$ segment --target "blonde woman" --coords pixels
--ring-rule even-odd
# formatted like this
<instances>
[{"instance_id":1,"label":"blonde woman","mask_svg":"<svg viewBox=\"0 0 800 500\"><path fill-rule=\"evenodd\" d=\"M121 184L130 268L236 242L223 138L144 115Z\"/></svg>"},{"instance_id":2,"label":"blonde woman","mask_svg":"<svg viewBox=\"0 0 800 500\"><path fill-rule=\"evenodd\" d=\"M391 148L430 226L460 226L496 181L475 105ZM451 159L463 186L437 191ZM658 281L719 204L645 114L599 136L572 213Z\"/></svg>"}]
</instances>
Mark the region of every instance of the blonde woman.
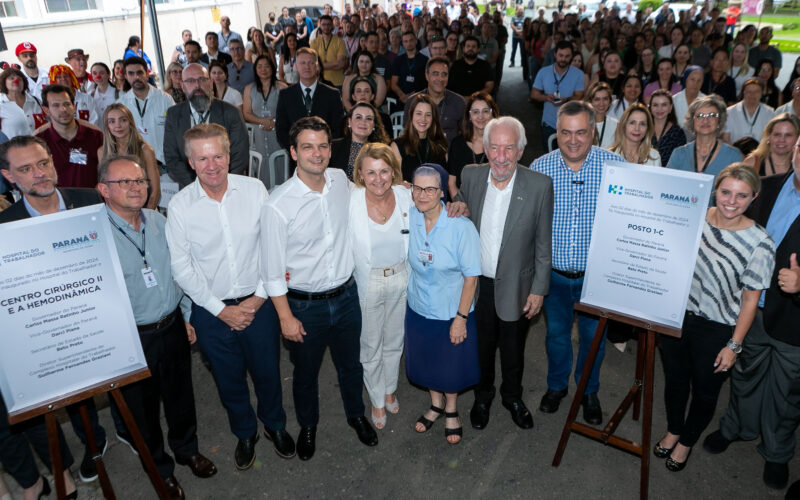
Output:
<instances>
[{"instance_id":1,"label":"blonde woman","mask_svg":"<svg viewBox=\"0 0 800 500\"><path fill-rule=\"evenodd\" d=\"M160 199L160 177L155 154L153 148L143 140L135 125L133 117L129 109L121 103L113 103L105 109L102 120L103 146L98 149L98 158L101 162L106 158L121 155L128 155L138 158L149 184L148 191L149 197L145 207L154 210L158 210L158 203Z\"/></svg>"},{"instance_id":2,"label":"blonde woman","mask_svg":"<svg viewBox=\"0 0 800 500\"><path fill-rule=\"evenodd\" d=\"M661 167L661 157L656 148L652 147L652 139L654 132L654 122L649 110L643 104L635 103L627 108L621 116L615 132L615 140L609 150L624 157L626 161L637 164Z\"/></svg>"},{"instance_id":3,"label":"blonde woman","mask_svg":"<svg viewBox=\"0 0 800 500\"><path fill-rule=\"evenodd\" d=\"M585 102L589 103L594 107L596 120L595 119L596 129L595 140L597 145L602 148L608 148L613 144L618 121L607 114L613 99L613 92L611 87L605 82L595 82L589 88L584 99Z\"/></svg>"},{"instance_id":4,"label":"blonde woman","mask_svg":"<svg viewBox=\"0 0 800 500\"><path fill-rule=\"evenodd\" d=\"M735 43L731 52L731 61L728 76L734 79L736 87L736 95L739 96L741 94L744 83L755 74L755 69L749 65L748 56L749 51L746 45L742 42Z\"/></svg>"},{"instance_id":5,"label":"blonde woman","mask_svg":"<svg viewBox=\"0 0 800 500\"><path fill-rule=\"evenodd\" d=\"M764 129L758 148L744 159L744 163L756 169L760 176L767 176L786 173L793 168L792 161L795 144L800 136L800 122L797 117L783 112L769 121Z\"/></svg>"}]
</instances>

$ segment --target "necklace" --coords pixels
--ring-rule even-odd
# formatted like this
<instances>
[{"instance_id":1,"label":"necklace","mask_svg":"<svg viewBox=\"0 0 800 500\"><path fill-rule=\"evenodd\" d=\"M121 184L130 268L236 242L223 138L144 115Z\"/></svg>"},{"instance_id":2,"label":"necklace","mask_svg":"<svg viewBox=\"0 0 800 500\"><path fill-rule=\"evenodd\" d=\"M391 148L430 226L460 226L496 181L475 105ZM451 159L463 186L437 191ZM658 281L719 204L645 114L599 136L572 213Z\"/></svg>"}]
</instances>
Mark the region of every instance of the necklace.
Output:
<instances>
[{"instance_id":1,"label":"necklace","mask_svg":"<svg viewBox=\"0 0 800 500\"><path fill-rule=\"evenodd\" d=\"M377 213L378 217L382 219L382 223L386 223L389 218L390 218L392 213L393 213L394 208L391 210L389 215L384 215L384 213L378 208L377 203L378 202L372 202L374 203L369 207L373 209L373 212Z\"/></svg>"}]
</instances>

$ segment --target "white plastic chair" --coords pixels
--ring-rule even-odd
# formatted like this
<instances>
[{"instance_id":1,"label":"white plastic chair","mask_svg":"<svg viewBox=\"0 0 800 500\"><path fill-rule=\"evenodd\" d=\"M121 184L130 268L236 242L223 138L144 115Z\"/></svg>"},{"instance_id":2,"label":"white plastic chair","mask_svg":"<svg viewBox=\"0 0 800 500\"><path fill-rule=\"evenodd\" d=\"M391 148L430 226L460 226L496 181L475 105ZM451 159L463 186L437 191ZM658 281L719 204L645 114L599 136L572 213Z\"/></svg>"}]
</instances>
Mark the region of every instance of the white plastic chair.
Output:
<instances>
[{"instance_id":1,"label":"white plastic chair","mask_svg":"<svg viewBox=\"0 0 800 500\"><path fill-rule=\"evenodd\" d=\"M289 177L289 157L288 153L284 148L271 153L268 159L269 187L267 186L269 192L278 185L277 181L277 170L279 166L282 174L281 178L281 182L285 182ZM277 164L280 160L280 165Z\"/></svg>"},{"instance_id":2,"label":"white plastic chair","mask_svg":"<svg viewBox=\"0 0 800 500\"><path fill-rule=\"evenodd\" d=\"M256 178L260 178L260 172L263 161L263 155L259 152L250 149L249 154L249 165L248 176Z\"/></svg>"},{"instance_id":3,"label":"white plastic chair","mask_svg":"<svg viewBox=\"0 0 800 500\"><path fill-rule=\"evenodd\" d=\"M396 139L403 131L404 124L403 119L403 110L390 114L390 118L392 126L393 138Z\"/></svg>"},{"instance_id":4,"label":"white plastic chair","mask_svg":"<svg viewBox=\"0 0 800 500\"><path fill-rule=\"evenodd\" d=\"M397 105L397 100L394 98L390 97L386 97L384 102L386 109L386 113L390 113L393 108Z\"/></svg>"},{"instance_id":5,"label":"white plastic chair","mask_svg":"<svg viewBox=\"0 0 800 500\"><path fill-rule=\"evenodd\" d=\"M250 123L246 123L249 145L249 149L253 150L254 146L254 132L256 127L255 125Z\"/></svg>"},{"instance_id":6,"label":"white plastic chair","mask_svg":"<svg viewBox=\"0 0 800 500\"><path fill-rule=\"evenodd\" d=\"M552 152L553 150L557 148L557 134L555 133L551 135L550 135L547 141L548 148L548 152Z\"/></svg>"}]
</instances>

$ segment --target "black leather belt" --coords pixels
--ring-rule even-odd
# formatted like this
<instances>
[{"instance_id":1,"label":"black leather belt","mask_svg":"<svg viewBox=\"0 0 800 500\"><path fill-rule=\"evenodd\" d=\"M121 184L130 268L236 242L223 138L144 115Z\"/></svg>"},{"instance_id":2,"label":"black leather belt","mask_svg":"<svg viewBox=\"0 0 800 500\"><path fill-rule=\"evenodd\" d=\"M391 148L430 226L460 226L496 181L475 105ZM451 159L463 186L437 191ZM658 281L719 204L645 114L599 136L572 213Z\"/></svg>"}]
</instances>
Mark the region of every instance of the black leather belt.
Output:
<instances>
[{"instance_id":1,"label":"black leather belt","mask_svg":"<svg viewBox=\"0 0 800 500\"><path fill-rule=\"evenodd\" d=\"M322 300L334 298L340 295L355 283L354 277L352 275L350 279L338 287L324 292L313 293L289 289L287 292L287 296L294 299L303 300Z\"/></svg>"},{"instance_id":2,"label":"black leather belt","mask_svg":"<svg viewBox=\"0 0 800 500\"><path fill-rule=\"evenodd\" d=\"M237 298L231 299L226 299L222 301L224 304L229 305L237 305L247 299L255 295L252 293L245 296Z\"/></svg>"},{"instance_id":3,"label":"black leather belt","mask_svg":"<svg viewBox=\"0 0 800 500\"><path fill-rule=\"evenodd\" d=\"M553 268L553 272L570 279L576 279L581 278L585 275L585 271L578 271L574 272L564 271Z\"/></svg>"},{"instance_id":4,"label":"black leather belt","mask_svg":"<svg viewBox=\"0 0 800 500\"><path fill-rule=\"evenodd\" d=\"M151 333L159 330L164 329L172 325L176 318L178 314L178 308L176 310L160 319L154 323L143 325L137 325L137 329L139 333Z\"/></svg>"}]
</instances>

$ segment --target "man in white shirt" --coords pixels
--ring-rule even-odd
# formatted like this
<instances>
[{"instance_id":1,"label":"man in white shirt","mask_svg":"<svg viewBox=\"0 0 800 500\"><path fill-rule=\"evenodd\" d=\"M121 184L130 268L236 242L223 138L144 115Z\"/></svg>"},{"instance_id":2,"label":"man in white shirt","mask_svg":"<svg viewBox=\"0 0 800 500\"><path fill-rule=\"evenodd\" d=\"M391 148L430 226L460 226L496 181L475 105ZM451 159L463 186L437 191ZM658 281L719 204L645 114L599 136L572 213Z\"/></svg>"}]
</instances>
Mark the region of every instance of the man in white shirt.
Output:
<instances>
[{"instance_id":1,"label":"man in white shirt","mask_svg":"<svg viewBox=\"0 0 800 500\"><path fill-rule=\"evenodd\" d=\"M167 110L175 104L173 98L168 94L148 84L147 64L141 57L130 57L123 62L125 78L132 88L120 96L119 102L125 105L131 112L134 118L135 125L144 140L154 149L156 157L159 163L165 163L163 148L164 143L165 123Z\"/></svg>"},{"instance_id":2,"label":"man in white shirt","mask_svg":"<svg viewBox=\"0 0 800 500\"><path fill-rule=\"evenodd\" d=\"M375 446L378 442L377 435L364 415L365 408L362 398L363 369L360 360L361 313L354 276L354 260L348 233L349 180L341 169L329 169L331 132L325 121L314 115L295 121L290 131L290 152L297 165L295 175L277 188L263 207L261 222L261 277L280 319L281 332L286 340L294 366L293 391L297 419L301 428L297 441L297 453L301 460L309 460L315 452L316 428L319 418L318 376L325 349L329 346L332 359L336 368L347 421L364 445Z\"/></svg>"},{"instance_id":3,"label":"man in white shirt","mask_svg":"<svg viewBox=\"0 0 800 500\"><path fill-rule=\"evenodd\" d=\"M37 49L31 42L23 42L18 45L16 49L16 55L28 80L28 92L40 101L42 88L49 84L49 75L47 70L38 67Z\"/></svg>"},{"instance_id":4,"label":"man in white shirt","mask_svg":"<svg viewBox=\"0 0 800 500\"><path fill-rule=\"evenodd\" d=\"M260 213L268 194L261 180L229 174L230 144L225 128L216 124L201 123L185 133L184 145L190 166L197 174L197 179L170 200L166 231L174 279L192 300L191 324L195 329L199 347L211 363L221 400L227 412L231 431L239 439L235 452L235 466L242 471L251 468L255 458L255 445L258 440L258 419L264 424L266 437L272 441L276 453L285 459L295 455L295 444L285 429L286 416L282 406L281 380L279 366L279 328L274 308L259 277ZM257 412L253 410L246 375L249 371L258 402Z\"/></svg>"}]
</instances>

